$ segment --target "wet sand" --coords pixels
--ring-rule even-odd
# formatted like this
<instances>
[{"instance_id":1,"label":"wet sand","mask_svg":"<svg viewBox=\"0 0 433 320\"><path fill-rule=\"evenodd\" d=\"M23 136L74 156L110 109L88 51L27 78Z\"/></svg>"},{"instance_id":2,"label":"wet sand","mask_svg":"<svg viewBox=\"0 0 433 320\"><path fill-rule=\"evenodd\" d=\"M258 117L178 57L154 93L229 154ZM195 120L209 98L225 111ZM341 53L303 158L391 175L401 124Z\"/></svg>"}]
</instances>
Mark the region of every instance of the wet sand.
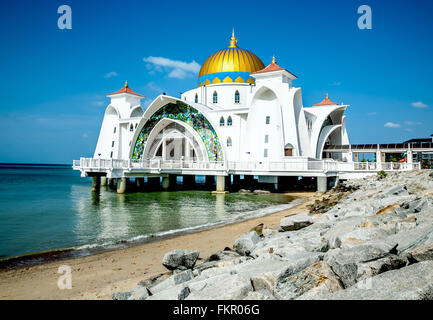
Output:
<instances>
[{"instance_id":1,"label":"wet sand","mask_svg":"<svg viewBox=\"0 0 433 320\"><path fill-rule=\"evenodd\" d=\"M265 227L272 228L277 228L282 217L307 211L305 206L321 196L315 192L287 193L287 194L302 198L302 203L289 209L274 213L263 217L251 219L207 230L134 246L124 249L105 251L94 255L83 257L50 262L34 266L20 267L0 271L0 299L111 299L112 292L121 291L129 291L140 281L160 273L167 272L161 263L165 253L175 249L200 250L200 258L205 259L214 253L227 247L232 247L234 242L241 234L245 233L260 223L264 223ZM57 283L59 278L58 268L63 265L68 265L72 271L72 289L59 290Z\"/></svg>"}]
</instances>

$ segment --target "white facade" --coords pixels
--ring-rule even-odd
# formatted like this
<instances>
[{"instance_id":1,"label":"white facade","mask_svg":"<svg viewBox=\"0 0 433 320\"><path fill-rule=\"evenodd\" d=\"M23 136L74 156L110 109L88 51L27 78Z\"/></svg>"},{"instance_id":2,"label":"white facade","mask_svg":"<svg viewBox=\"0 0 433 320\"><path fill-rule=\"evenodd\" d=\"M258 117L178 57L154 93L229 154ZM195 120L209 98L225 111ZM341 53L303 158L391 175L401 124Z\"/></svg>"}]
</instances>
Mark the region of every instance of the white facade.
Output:
<instances>
[{"instance_id":1,"label":"white facade","mask_svg":"<svg viewBox=\"0 0 433 320\"><path fill-rule=\"evenodd\" d=\"M349 144L344 112L348 106L334 104L328 97L318 105L307 108L303 106L301 88L295 87L293 83L297 78L287 70L279 67L274 60L267 68L249 74L255 83L221 82L201 85L184 93L178 98L162 95L156 98L144 113L140 104L141 96L133 92L127 85L119 91L107 96L112 99L106 110L94 156L95 159L150 160L154 159L171 160L183 160L203 162L223 161L244 162L254 161L265 162L280 162L296 158L305 158L322 159L325 144ZM168 105L178 105L184 112L173 111L168 117L161 110ZM340 161L352 162L351 158L342 154L330 155ZM198 114L201 122L193 126ZM192 109L195 115L188 117Z\"/></svg>"}]
</instances>

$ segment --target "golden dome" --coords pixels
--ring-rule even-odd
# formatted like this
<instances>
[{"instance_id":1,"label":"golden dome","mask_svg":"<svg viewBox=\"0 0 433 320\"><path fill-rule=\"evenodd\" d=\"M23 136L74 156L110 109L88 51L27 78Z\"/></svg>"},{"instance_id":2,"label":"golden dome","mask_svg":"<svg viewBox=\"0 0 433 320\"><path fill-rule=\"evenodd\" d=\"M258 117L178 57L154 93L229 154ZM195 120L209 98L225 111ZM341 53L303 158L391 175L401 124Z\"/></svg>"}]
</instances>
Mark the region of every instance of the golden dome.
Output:
<instances>
[{"instance_id":1,"label":"golden dome","mask_svg":"<svg viewBox=\"0 0 433 320\"><path fill-rule=\"evenodd\" d=\"M228 76L233 80L229 82L235 82L235 79L241 76L241 78L245 78L243 82L247 82L247 78L249 78L249 74L265 68L265 66L261 60L254 54L248 50L242 49L237 46L237 40L233 32L228 48L220 50L211 55L203 64L200 70L199 75L200 82L204 83L207 75L218 73L240 73L238 74L220 74L221 81Z\"/></svg>"}]
</instances>

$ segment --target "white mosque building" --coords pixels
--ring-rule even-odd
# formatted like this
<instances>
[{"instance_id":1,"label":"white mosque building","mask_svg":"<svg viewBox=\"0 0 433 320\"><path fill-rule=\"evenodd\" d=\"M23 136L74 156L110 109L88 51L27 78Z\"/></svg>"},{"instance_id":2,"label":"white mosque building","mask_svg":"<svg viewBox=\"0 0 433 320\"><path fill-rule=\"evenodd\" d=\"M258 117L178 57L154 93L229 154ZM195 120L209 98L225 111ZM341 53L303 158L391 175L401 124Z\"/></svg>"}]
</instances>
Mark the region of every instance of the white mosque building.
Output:
<instances>
[{"instance_id":1,"label":"white mosque building","mask_svg":"<svg viewBox=\"0 0 433 320\"><path fill-rule=\"evenodd\" d=\"M180 98L163 95L158 96L145 111L141 105L142 96L131 90L127 84L120 90L107 96L112 100L106 110L94 155L94 159L130 160L136 162L152 160L206 163L221 162L239 163L256 162L281 162L305 159L321 159L331 156L323 152L325 144L340 145L349 145L349 140L346 128L346 117L344 113L348 106L332 102L327 96L323 101L310 107L303 107L301 88L294 85L297 76L278 65L275 56L267 67L253 52L237 47L237 39L233 34L229 42L229 46L214 53L204 62L199 73L197 87L182 94ZM336 160L352 162L352 156L340 153L333 155Z\"/></svg>"}]
</instances>

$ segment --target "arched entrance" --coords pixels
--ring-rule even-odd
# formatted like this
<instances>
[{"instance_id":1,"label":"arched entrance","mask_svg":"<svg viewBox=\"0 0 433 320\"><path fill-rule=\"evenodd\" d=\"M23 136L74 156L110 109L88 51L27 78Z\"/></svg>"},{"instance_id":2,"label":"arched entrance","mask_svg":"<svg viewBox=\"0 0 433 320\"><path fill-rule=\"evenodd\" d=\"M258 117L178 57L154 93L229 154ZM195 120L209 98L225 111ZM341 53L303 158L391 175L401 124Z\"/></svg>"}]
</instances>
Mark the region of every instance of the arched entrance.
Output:
<instances>
[{"instance_id":1,"label":"arched entrance","mask_svg":"<svg viewBox=\"0 0 433 320\"><path fill-rule=\"evenodd\" d=\"M174 120L166 119L162 119L153 129L149 136L148 141L143 153L143 159L179 160L190 161L207 161L205 147L200 138L194 130L184 123Z\"/></svg>"}]
</instances>

